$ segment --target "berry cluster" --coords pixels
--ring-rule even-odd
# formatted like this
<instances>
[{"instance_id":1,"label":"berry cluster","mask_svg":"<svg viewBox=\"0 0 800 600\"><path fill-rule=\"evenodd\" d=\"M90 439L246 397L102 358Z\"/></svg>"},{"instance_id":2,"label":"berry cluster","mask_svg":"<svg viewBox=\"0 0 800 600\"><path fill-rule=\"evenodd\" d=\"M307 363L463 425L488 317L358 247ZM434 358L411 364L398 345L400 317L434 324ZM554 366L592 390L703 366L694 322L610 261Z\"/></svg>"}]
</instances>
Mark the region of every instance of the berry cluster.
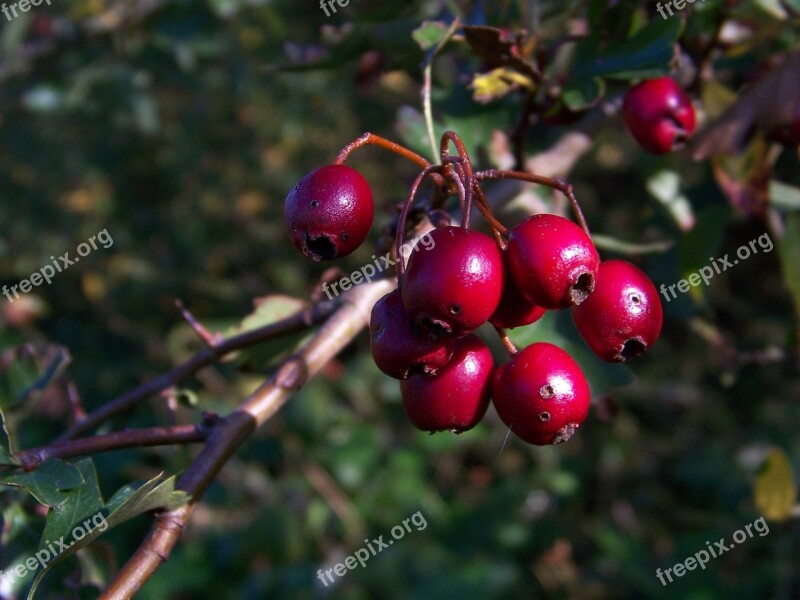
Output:
<instances>
[{"instance_id":1,"label":"berry cluster","mask_svg":"<svg viewBox=\"0 0 800 600\"><path fill-rule=\"evenodd\" d=\"M441 164L433 165L413 152L369 133L344 149L334 165L322 167L305 176L286 198L284 219L296 247L314 261L341 257L353 251L367 236L373 217L373 199L368 185L359 173L341 164L352 150L366 144L380 145L423 166L404 204L395 231L396 253L406 238L406 222L422 180L432 177L436 188L426 212L432 215L451 195L458 195L461 209L460 227L430 217L428 222L441 223L428 233L433 243L424 251L412 252L406 265L401 257L397 264L398 288L381 298L373 307L370 320L370 348L378 369L400 381L402 400L411 422L421 430L462 432L476 426L492 401L502 421L521 439L539 445L566 442L588 416L590 389L579 365L562 349L550 343L534 343L518 352L503 329L532 324L548 310L570 309L578 330L592 350L603 360L620 362L643 353L656 342L663 322L659 294L645 274L632 264L619 260L601 261L571 187L564 182L517 171L475 171L459 136L447 131L441 140ZM548 185L566 194L580 224L554 214L539 214L524 219L509 230L495 218L480 186L482 180L512 178ZM473 332L487 322L494 327L510 355L510 361L497 368L487 345ZM487 219L492 236L470 228L473 207ZM459 154L448 153L451 141Z\"/></svg>"}]
</instances>

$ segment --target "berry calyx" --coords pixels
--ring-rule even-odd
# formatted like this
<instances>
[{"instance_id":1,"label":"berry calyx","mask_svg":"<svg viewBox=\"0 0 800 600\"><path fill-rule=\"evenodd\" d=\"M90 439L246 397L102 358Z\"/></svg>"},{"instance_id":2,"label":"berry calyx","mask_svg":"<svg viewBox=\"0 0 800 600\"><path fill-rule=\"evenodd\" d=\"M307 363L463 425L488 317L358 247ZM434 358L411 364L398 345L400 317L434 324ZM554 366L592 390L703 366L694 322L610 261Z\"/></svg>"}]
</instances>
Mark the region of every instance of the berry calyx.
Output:
<instances>
[{"instance_id":1,"label":"berry calyx","mask_svg":"<svg viewBox=\"0 0 800 600\"><path fill-rule=\"evenodd\" d=\"M372 225L374 214L373 196L368 183L359 172L345 165L326 165L306 174L286 197L284 208L284 220L293 243L303 254L314 261L331 260L345 256L359 247L366 237Z\"/></svg>"},{"instance_id":2,"label":"berry calyx","mask_svg":"<svg viewBox=\"0 0 800 600\"><path fill-rule=\"evenodd\" d=\"M571 310L573 319L582 337L599 357L610 362L621 362L644 353L656 342L661 330L663 319L663 311L658 292L648 276L633 264L622 260L607 260L600 264L597 283L594 291L586 301Z\"/></svg>"},{"instance_id":3,"label":"berry calyx","mask_svg":"<svg viewBox=\"0 0 800 600\"><path fill-rule=\"evenodd\" d=\"M437 339L429 332L413 321L403 305L399 290L394 290L379 300L372 309L370 321L370 347L373 359L377 367L387 375L401 380L418 373L435 374L439 368L444 367L453 355L454 340L445 338Z\"/></svg>"},{"instance_id":4,"label":"berry calyx","mask_svg":"<svg viewBox=\"0 0 800 600\"><path fill-rule=\"evenodd\" d=\"M507 329L523 326L536 322L546 313L545 309L531 302L516 288L511 277L507 277L501 300L493 315L489 318L489 322L496 327Z\"/></svg>"},{"instance_id":5,"label":"berry calyx","mask_svg":"<svg viewBox=\"0 0 800 600\"><path fill-rule=\"evenodd\" d=\"M578 225L567 219L553 214L540 214L526 218L510 231L506 253L511 277L519 291L531 302L546 309L564 308L582 302L594 289L599 262L599 255L589 236Z\"/></svg>"},{"instance_id":6,"label":"berry calyx","mask_svg":"<svg viewBox=\"0 0 800 600\"><path fill-rule=\"evenodd\" d=\"M503 422L519 437L529 443L537 445L558 444L568 440L583 422L588 414L590 403L590 392L588 384L579 366L564 350L550 343L541 342L532 344L513 356L509 362L495 370L492 385L492 398L498 414Z\"/></svg>"},{"instance_id":7,"label":"berry calyx","mask_svg":"<svg viewBox=\"0 0 800 600\"><path fill-rule=\"evenodd\" d=\"M632 135L643 148L655 154L663 154L674 150L684 145L696 128L696 116L690 98L682 88L669 76L644 81L629 89L625 94L622 113L623 119Z\"/></svg>"},{"instance_id":8,"label":"berry calyx","mask_svg":"<svg viewBox=\"0 0 800 600\"><path fill-rule=\"evenodd\" d=\"M474 334L455 340L455 349L451 361L435 375L414 375L400 383L402 400L410 420L419 429L432 432L448 430L457 433L472 429L484 416L490 400L491 380L494 364L491 353L486 345Z\"/></svg>"},{"instance_id":9,"label":"berry calyx","mask_svg":"<svg viewBox=\"0 0 800 600\"><path fill-rule=\"evenodd\" d=\"M503 289L505 276L502 254L492 238L480 232L453 226L434 229L430 234L431 246L426 250L416 248L412 254L401 282L402 297L404 305L415 320L434 331L446 335L461 336L475 329L487 321L499 304Z\"/></svg>"}]
</instances>

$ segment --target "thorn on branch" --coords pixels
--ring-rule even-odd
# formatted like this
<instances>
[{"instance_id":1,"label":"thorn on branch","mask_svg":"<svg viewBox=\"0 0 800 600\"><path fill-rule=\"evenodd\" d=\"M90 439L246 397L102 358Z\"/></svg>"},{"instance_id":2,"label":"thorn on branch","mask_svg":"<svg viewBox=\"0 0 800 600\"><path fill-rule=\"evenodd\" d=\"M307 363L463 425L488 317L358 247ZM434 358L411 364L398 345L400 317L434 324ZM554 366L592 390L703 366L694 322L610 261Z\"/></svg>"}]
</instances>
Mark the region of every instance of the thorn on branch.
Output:
<instances>
[{"instance_id":1,"label":"thorn on branch","mask_svg":"<svg viewBox=\"0 0 800 600\"><path fill-rule=\"evenodd\" d=\"M194 316L185 306L180 299L176 299L175 302L176 306L180 310L183 317L205 345L209 348L213 349L223 339L222 335L210 333Z\"/></svg>"}]
</instances>

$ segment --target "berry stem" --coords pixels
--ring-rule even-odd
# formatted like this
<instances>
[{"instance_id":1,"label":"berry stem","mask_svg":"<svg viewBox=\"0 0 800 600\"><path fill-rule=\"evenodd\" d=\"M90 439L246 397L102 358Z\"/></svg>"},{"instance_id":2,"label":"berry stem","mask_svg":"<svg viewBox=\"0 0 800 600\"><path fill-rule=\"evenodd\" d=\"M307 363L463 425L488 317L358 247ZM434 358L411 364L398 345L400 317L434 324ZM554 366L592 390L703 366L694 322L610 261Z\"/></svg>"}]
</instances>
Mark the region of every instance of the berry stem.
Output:
<instances>
[{"instance_id":1,"label":"berry stem","mask_svg":"<svg viewBox=\"0 0 800 600\"><path fill-rule=\"evenodd\" d=\"M510 357L515 356L518 352L518 350L514 344L508 336L507 332L501 327L493 326L508 353Z\"/></svg>"},{"instance_id":2,"label":"berry stem","mask_svg":"<svg viewBox=\"0 0 800 600\"><path fill-rule=\"evenodd\" d=\"M409 192L398 219L395 242L395 247L397 255L397 268L398 286L401 286L400 281L405 270L404 259L401 251L405 230L405 226L408 213L421 183L427 176L435 174L442 174L444 167L441 165L429 165L418 174L411 186Z\"/></svg>"},{"instance_id":3,"label":"berry stem","mask_svg":"<svg viewBox=\"0 0 800 600\"><path fill-rule=\"evenodd\" d=\"M504 179L515 179L547 186L557 190L566 196L570 203L579 225L583 228L587 235L591 235L586 221L582 211L573 191L572 185L560 179L551 177L537 175L530 173L520 171L492 169L478 172L474 175L477 180Z\"/></svg>"},{"instance_id":4,"label":"berry stem","mask_svg":"<svg viewBox=\"0 0 800 600\"><path fill-rule=\"evenodd\" d=\"M492 211L488 201L483 191L479 186L477 178L473 178L473 188L478 201L476 205L478 209L490 225L494 236L499 245L505 249L505 243L501 235L507 235L508 230L501 222L497 220Z\"/></svg>"},{"instance_id":5,"label":"berry stem","mask_svg":"<svg viewBox=\"0 0 800 600\"><path fill-rule=\"evenodd\" d=\"M374 145L390 151L414 163L418 166L423 169L430 167L432 163L420 155L401 145L382 137L369 132L366 132L360 137L343 147L340 151L334 163L335 164L343 164L351 153L357 149L367 145Z\"/></svg>"}]
</instances>

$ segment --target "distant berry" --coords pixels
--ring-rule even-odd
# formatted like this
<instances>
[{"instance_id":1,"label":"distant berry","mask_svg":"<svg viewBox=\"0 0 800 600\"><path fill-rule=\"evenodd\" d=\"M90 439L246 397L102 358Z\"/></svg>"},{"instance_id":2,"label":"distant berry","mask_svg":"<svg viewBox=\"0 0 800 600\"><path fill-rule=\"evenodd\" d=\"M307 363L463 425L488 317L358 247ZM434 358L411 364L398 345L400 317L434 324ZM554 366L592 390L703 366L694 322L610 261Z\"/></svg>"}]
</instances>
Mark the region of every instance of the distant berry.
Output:
<instances>
[{"instance_id":1,"label":"distant berry","mask_svg":"<svg viewBox=\"0 0 800 600\"><path fill-rule=\"evenodd\" d=\"M294 245L306 256L314 261L329 260L346 256L359 247L366 237L373 223L374 209L372 193L367 182L359 172L345 165L325 165L305 175L286 198L284 208L284 220Z\"/></svg>"},{"instance_id":2,"label":"distant berry","mask_svg":"<svg viewBox=\"0 0 800 600\"><path fill-rule=\"evenodd\" d=\"M632 135L644 149L656 154L667 153L683 145L694 132L696 125L696 116L691 100L684 90L671 77L662 77L644 81L626 91L623 103L623 119Z\"/></svg>"},{"instance_id":3,"label":"distant berry","mask_svg":"<svg viewBox=\"0 0 800 600\"><path fill-rule=\"evenodd\" d=\"M402 400L406 411L413 424L421 430L434 432L447 430L458 433L471 429L483 418L490 400L491 378L494 365L491 353L486 345L474 334L455 340L455 349L451 361L435 375L415 375L400 383Z\"/></svg>"},{"instance_id":4,"label":"distant berry","mask_svg":"<svg viewBox=\"0 0 800 600\"><path fill-rule=\"evenodd\" d=\"M555 444L567 441L586 418L590 405L590 392L588 384L578 364L563 350L552 344L542 342L532 344L513 356L509 362L495 370L492 385L492 397L498 414L503 422L519 437L529 443L538 445Z\"/></svg>"},{"instance_id":5,"label":"distant berry","mask_svg":"<svg viewBox=\"0 0 800 600\"><path fill-rule=\"evenodd\" d=\"M430 249L412 252L401 285L403 302L414 319L433 330L447 335L460 336L472 331L488 320L498 306L503 289L505 276L502 254L492 238L480 232L452 226L434 229L430 234Z\"/></svg>"},{"instance_id":6,"label":"distant berry","mask_svg":"<svg viewBox=\"0 0 800 600\"><path fill-rule=\"evenodd\" d=\"M572 308L572 315L579 332L590 347L600 358L610 362L620 362L643 353L653 346L660 334L663 318L663 310L658 292L646 274L629 262L620 260L609 260L601 263L594 292L581 305Z\"/></svg>"},{"instance_id":7,"label":"distant berry","mask_svg":"<svg viewBox=\"0 0 800 600\"><path fill-rule=\"evenodd\" d=\"M594 288L599 261L599 256L591 239L580 227L568 219L553 214L540 214L529 217L518 224L510 231L507 252L510 274L517 288L531 302L546 309L564 308L582 302Z\"/></svg>"},{"instance_id":8,"label":"distant berry","mask_svg":"<svg viewBox=\"0 0 800 600\"><path fill-rule=\"evenodd\" d=\"M502 328L513 328L527 325L536 322L545 314L546 310L526 299L516 287L511 277L507 277L501 301L494 313L489 320L494 326Z\"/></svg>"},{"instance_id":9,"label":"distant berry","mask_svg":"<svg viewBox=\"0 0 800 600\"><path fill-rule=\"evenodd\" d=\"M453 353L454 340L447 338L436 339L427 331L413 321L403 305L399 290L394 290L380 299L372 308L370 323L370 345L372 356L378 368L386 374L397 379L405 379L409 376L418 373L432 374L447 364Z\"/></svg>"}]
</instances>

